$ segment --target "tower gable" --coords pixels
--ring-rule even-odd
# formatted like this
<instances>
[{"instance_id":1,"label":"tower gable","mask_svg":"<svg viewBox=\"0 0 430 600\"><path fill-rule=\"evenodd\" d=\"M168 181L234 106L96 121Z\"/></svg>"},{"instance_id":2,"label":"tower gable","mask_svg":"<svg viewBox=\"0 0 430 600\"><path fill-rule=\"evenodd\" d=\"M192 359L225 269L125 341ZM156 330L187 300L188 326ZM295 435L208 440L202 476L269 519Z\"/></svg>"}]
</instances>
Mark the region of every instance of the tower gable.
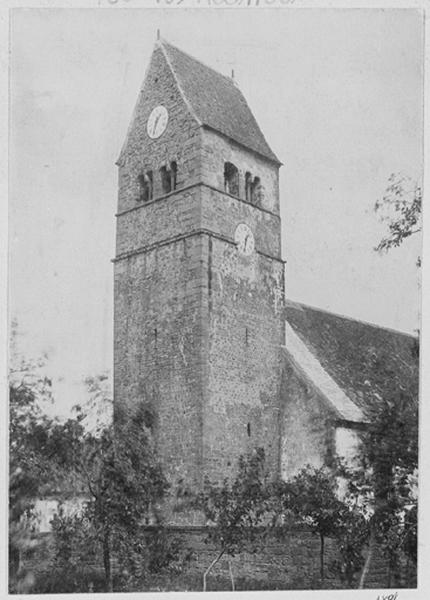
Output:
<instances>
[{"instance_id":1,"label":"tower gable","mask_svg":"<svg viewBox=\"0 0 430 600\"><path fill-rule=\"evenodd\" d=\"M200 124L186 100L172 70L161 43L157 43L152 54L150 62L134 111L124 144L118 160L119 172L119 190L118 213L135 207L141 196L143 183L148 174L151 178L151 197L157 197L166 193L163 187L163 174L171 170L174 164L176 180L175 187L191 184L199 179L200 155ZM154 108L163 106L168 113L167 125L162 135L154 139L148 136L147 129L148 120Z\"/></svg>"}]
</instances>

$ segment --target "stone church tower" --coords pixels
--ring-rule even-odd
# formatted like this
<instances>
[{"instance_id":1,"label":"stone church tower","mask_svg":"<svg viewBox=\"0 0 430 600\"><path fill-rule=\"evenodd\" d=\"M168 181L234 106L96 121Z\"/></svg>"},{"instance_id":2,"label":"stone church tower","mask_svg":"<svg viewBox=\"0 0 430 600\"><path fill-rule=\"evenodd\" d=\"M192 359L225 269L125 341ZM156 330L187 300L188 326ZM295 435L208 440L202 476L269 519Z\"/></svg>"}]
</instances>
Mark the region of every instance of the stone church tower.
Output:
<instances>
[{"instance_id":1,"label":"stone church tower","mask_svg":"<svg viewBox=\"0 0 430 600\"><path fill-rule=\"evenodd\" d=\"M264 446L271 473L280 472L280 411L281 347L284 342L284 266L281 256L278 174L280 163L269 147L244 98L233 80L220 74L166 42L158 41L155 46L120 157L115 272L114 392L116 408L132 411L143 403L154 415L153 431L167 478L199 488L205 475L219 480L233 472L239 456L254 448Z\"/></svg>"}]
</instances>

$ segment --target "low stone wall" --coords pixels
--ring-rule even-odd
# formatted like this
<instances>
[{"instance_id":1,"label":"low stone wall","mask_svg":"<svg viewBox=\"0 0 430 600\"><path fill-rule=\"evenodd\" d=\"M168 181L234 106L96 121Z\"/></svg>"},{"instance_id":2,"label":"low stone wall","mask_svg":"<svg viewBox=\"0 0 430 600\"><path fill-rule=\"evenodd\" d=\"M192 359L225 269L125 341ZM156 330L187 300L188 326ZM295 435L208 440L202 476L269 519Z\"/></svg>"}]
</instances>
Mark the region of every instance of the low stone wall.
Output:
<instances>
[{"instance_id":1,"label":"low stone wall","mask_svg":"<svg viewBox=\"0 0 430 600\"><path fill-rule=\"evenodd\" d=\"M274 589L311 589L317 587L320 582L320 544L319 537L309 531L303 530L294 530L281 541L273 537L259 544L257 552L247 551L237 555L230 560L233 574L235 579L258 583L272 583ZM192 551L193 557L189 566L189 571L194 575L202 578L204 572L216 557L219 551L211 544L205 543L206 535L206 528L178 528L170 527L168 536L180 537L182 549ZM334 588L344 587L330 568L337 556L336 547L332 540L326 540L324 553L326 569L327 587ZM224 555L211 571L208 577L208 586L210 590L211 579L225 579L227 583L226 590L230 585L230 577L228 559Z\"/></svg>"},{"instance_id":2,"label":"low stone wall","mask_svg":"<svg viewBox=\"0 0 430 600\"><path fill-rule=\"evenodd\" d=\"M292 529L281 539L273 535L260 543L256 552L245 551L229 560L237 589L344 589L348 586L334 566L339 557L337 544L333 539L325 539L324 548L324 581L320 576L320 541L319 536L306 529ZM154 584L141 590L175 589L202 590L203 574L218 554L218 550L210 543L206 543L207 529L203 527L188 527L170 526L163 530L169 540L178 540L181 554L191 556L177 580L170 574L168 587L161 576L154 576ZM25 568L41 575L49 572L49 565L53 552L53 539L51 534L44 534L37 549L23 558ZM231 590L231 581L228 558L224 556L213 568L207 578L208 590ZM374 562L366 584L366 588L385 588L390 580L386 561L379 554ZM416 581L413 571L409 571L406 578L403 574L403 582L391 580L393 586L416 587ZM97 565L88 565L90 570L102 574L102 562ZM157 531L156 527L148 529L147 536L155 535ZM359 585L356 579L354 587Z\"/></svg>"}]
</instances>

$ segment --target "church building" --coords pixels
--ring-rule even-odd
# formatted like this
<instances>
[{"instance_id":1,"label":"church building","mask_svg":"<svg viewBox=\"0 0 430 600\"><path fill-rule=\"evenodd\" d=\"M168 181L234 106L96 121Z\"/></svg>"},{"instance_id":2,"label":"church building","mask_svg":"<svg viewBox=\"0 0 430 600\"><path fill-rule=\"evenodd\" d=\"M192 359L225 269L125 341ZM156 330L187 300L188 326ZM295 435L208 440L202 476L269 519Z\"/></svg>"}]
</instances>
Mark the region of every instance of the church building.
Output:
<instances>
[{"instance_id":1,"label":"church building","mask_svg":"<svg viewBox=\"0 0 430 600\"><path fill-rule=\"evenodd\" d=\"M152 429L165 473L173 484L180 481L197 490L206 476L217 481L233 473L240 456L257 447L264 447L269 473L289 477L308 463L318 466L329 463L335 455L353 456L358 432L369 418L369 409L392 391L393 382L418 391L417 339L413 336L371 325L286 300L281 241L279 181L280 161L269 146L235 80L221 74L163 40L157 40L118 162L119 172L116 255L114 262L114 387L115 411L132 412L143 405L153 416Z\"/></svg>"}]
</instances>

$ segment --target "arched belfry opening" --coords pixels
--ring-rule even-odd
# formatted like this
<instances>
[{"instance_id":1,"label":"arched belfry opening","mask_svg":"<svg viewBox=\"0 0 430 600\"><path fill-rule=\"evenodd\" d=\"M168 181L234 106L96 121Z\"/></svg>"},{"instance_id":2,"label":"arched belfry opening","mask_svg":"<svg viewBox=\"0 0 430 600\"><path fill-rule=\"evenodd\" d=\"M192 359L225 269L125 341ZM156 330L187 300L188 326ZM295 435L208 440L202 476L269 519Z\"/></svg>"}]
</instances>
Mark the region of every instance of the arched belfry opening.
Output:
<instances>
[{"instance_id":1,"label":"arched belfry opening","mask_svg":"<svg viewBox=\"0 0 430 600\"><path fill-rule=\"evenodd\" d=\"M161 167L160 171L161 185L162 193L165 194L170 193L172 189L171 182L171 176L170 172L165 165Z\"/></svg>"},{"instance_id":2,"label":"arched belfry opening","mask_svg":"<svg viewBox=\"0 0 430 600\"><path fill-rule=\"evenodd\" d=\"M171 182L171 187L174 191L177 187L177 165L176 161L172 161L170 164Z\"/></svg>"},{"instance_id":3,"label":"arched belfry opening","mask_svg":"<svg viewBox=\"0 0 430 600\"><path fill-rule=\"evenodd\" d=\"M245 177L245 197L246 201L251 202L252 190L252 176L250 172L246 172Z\"/></svg>"},{"instance_id":4,"label":"arched belfry opening","mask_svg":"<svg viewBox=\"0 0 430 600\"><path fill-rule=\"evenodd\" d=\"M225 162L224 167L224 187L225 191L232 195L239 196L239 172L237 168L234 164L229 162Z\"/></svg>"},{"instance_id":5,"label":"arched belfry opening","mask_svg":"<svg viewBox=\"0 0 430 600\"><path fill-rule=\"evenodd\" d=\"M164 165L160 168L161 188L163 194L167 194L177 189L177 175L178 169L176 161L172 161L169 165Z\"/></svg>"},{"instance_id":6,"label":"arched belfry opening","mask_svg":"<svg viewBox=\"0 0 430 600\"><path fill-rule=\"evenodd\" d=\"M252 182L251 187L251 197L250 201L254 204L260 204L260 199L261 185L260 178L256 176Z\"/></svg>"},{"instance_id":7,"label":"arched belfry opening","mask_svg":"<svg viewBox=\"0 0 430 600\"><path fill-rule=\"evenodd\" d=\"M146 171L148 172L142 173L138 176L139 188L139 200L142 202L147 202L153 199L153 175L152 171Z\"/></svg>"}]
</instances>

